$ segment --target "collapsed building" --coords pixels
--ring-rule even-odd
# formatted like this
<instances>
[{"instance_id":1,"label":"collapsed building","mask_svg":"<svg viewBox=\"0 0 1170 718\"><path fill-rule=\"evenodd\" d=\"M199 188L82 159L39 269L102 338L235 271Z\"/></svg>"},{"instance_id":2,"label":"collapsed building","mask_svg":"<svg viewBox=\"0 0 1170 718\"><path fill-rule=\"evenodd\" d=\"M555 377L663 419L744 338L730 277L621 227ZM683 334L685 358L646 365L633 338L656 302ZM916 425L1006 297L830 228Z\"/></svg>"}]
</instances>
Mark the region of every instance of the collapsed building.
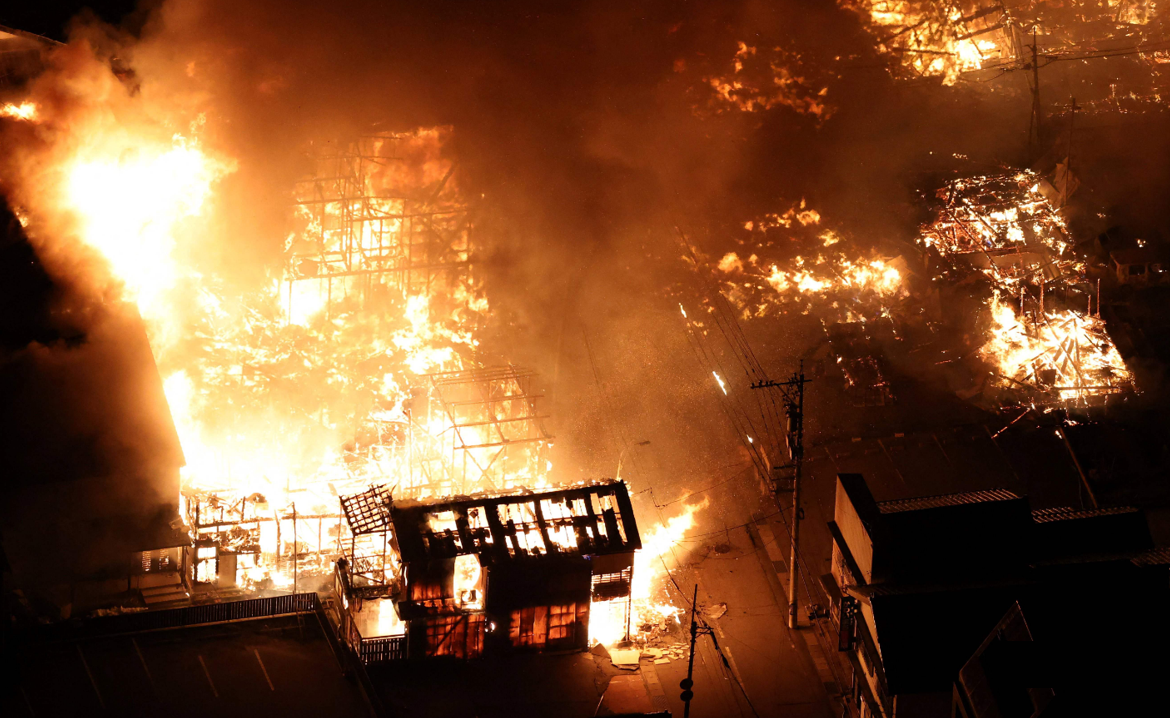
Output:
<instances>
[{"instance_id":1,"label":"collapsed building","mask_svg":"<svg viewBox=\"0 0 1170 718\"><path fill-rule=\"evenodd\" d=\"M976 353L992 368L996 403L1093 403L1132 390L1132 378L1099 315L1099 292L1088 276L1086 263L1074 253L1072 240L1058 209L1075 187L1074 178L1058 169L1052 180L1030 171L958 178L936 191L937 206L933 220L923 228L918 241L939 271L960 281L971 275L981 276L989 287L987 338Z\"/></svg>"},{"instance_id":2,"label":"collapsed building","mask_svg":"<svg viewBox=\"0 0 1170 718\"><path fill-rule=\"evenodd\" d=\"M1063 219L1058 211L1063 190L1032 171L1025 170L1020 172L958 178L949 182L934 193L938 204L935 220L923 228L919 242L927 250L936 252L948 263L967 266L981 272L1004 291L1018 289L1021 284L1036 286L1045 283L1061 283L1077 277L1083 266L1072 254L1072 245Z\"/></svg>"},{"instance_id":3,"label":"collapsed building","mask_svg":"<svg viewBox=\"0 0 1170 718\"><path fill-rule=\"evenodd\" d=\"M889 59L894 76L910 79L936 78L948 86L964 80L985 82L1012 69L1031 69L1028 62L1038 55L1045 65L1056 59L1078 59L1120 56L1128 65L1147 66L1164 61L1165 51L1159 44L1161 27L1155 3L1139 0L1045 2L1041 0L907 0L847 0L841 4L850 8L863 19L875 41L876 49ZM1152 89L1139 81L1121 89L1110 87L1110 104L1117 103L1119 96L1141 98ZM1149 53L1132 53L1134 46L1150 45Z\"/></svg>"},{"instance_id":4,"label":"collapsed building","mask_svg":"<svg viewBox=\"0 0 1170 718\"><path fill-rule=\"evenodd\" d=\"M620 607L629 622L634 552L642 546L625 482L615 480L590 485L539 492L492 494L423 501L395 501L383 486L340 499L350 537L336 566L334 616L348 645L367 663L406 658L448 656L468 659L493 651L587 648L592 606Z\"/></svg>"},{"instance_id":5,"label":"collapsed building","mask_svg":"<svg viewBox=\"0 0 1170 718\"><path fill-rule=\"evenodd\" d=\"M535 397L529 386L533 373L512 367L425 375L414 392L412 414L400 421L386 421L363 451L391 453L403 461L394 491L405 497L460 495L469 489L508 490L540 477L532 449L542 450L550 438L541 425ZM337 492L359 488L361 479L334 480L296 490L285 505L274 505L263 493L186 487L183 492L186 522L196 536L191 580L222 592L294 587L299 576L319 580L330 575L332 562L341 551L354 528L336 502ZM427 431L432 426L443 427L438 431Z\"/></svg>"},{"instance_id":6,"label":"collapsed building","mask_svg":"<svg viewBox=\"0 0 1170 718\"><path fill-rule=\"evenodd\" d=\"M280 304L276 319L259 335L250 328L210 330L216 346L229 350L187 370L206 386L201 415L179 432L199 449L183 486L183 517L195 537L190 576L198 588L224 594L325 585L353 529L338 506L338 495L354 495L393 476L392 490L399 501L544 486L552 441L539 406L535 372L511 365L484 366L460 353L475 346L474 330L487 303L478 297L471 268L475 210L462 201L456 187L455 163L439 160L444 128L406 133L369 133L350 142L314 144L305 154L310 173L296 183L293 213L297 229L286 243L281 279L272 300ZM228 434L208 438L206 424L247 425L247 417L216 418L219 408L233 406L240 395L260 413L272 402L280 402L279 434L250 425L252 443L244 444ZM268 461L254 467L264 478L237 474L277 447L296 457L295 435L320 444L323 451L297 463L283 462L284 477L269 476ZM300 363L306 367L297 381L312 389L280 383L283 373ZM333 431L340 414L348 433ZM340 385L347 394L320 390Z\"/></svg>"}]
</instances>

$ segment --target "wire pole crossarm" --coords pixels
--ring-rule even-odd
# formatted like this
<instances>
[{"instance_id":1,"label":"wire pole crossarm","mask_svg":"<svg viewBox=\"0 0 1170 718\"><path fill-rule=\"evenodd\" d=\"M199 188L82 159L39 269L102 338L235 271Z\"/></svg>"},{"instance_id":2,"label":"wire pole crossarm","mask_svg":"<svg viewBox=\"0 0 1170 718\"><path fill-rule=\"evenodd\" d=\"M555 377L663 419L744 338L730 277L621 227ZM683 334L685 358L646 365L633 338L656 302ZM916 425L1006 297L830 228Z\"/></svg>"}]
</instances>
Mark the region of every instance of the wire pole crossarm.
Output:
<instances>
[{"instance_id":1,"label":"wire pole crossarm","mask_svg":"<svg viewBox=\"0 0 1170 718\"><path fill-rule=\"evenodd\" d=\"M1030 122L1028 141L1031 159L1038 155L1040 146L1042 114L1042 107L1040 98L1039 69L1039 62L1036 29L1034 25L1032 35L1030 70L1031 68L1033 76L1032 88L1033 100Z\"/></svg>"},{"instance_id":2,"label":"wire pole crossarm","mask_svg":"<svg viewBox=\"0 0 1170 718\"><path fill-rule=\"evenodd\" d=\"M797 627L797 594L799 555L799 523L801 519L800 491L803 457L803 419L804 387L809 381L804 374L802 361L797 372L789 380L778 382L770 380L759 381L752 384L752 389L763 389L778 388L782 390L787 420L786 441L793 468L793 517L791 533L791 549L789 567L788 606L788 626L791 630Z\"/></svg>"}]
</instances>

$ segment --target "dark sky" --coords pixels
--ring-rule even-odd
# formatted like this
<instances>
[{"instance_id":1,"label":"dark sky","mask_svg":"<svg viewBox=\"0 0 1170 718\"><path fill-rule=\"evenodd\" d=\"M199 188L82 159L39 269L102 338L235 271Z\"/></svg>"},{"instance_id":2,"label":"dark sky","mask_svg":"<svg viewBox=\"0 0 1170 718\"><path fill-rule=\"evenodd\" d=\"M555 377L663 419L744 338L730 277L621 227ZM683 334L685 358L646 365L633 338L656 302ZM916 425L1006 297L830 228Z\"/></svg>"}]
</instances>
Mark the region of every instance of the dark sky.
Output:
<instances>
[{"instance_id":1,"label":"dark sky","mask_svg":"<svg viewBox=\"0 0 1170 718\"><path fill-rule=\"evenodd\" d=\"M0 10L0 24L38 34L58 40L64 40L68 21L86 8L105 21L116 24L133 12L139 3L137 0L102 0L98 2L87 2L75 0L41 0L37 2L18 2L4 3Z\"/></svg>"}]
</instances>

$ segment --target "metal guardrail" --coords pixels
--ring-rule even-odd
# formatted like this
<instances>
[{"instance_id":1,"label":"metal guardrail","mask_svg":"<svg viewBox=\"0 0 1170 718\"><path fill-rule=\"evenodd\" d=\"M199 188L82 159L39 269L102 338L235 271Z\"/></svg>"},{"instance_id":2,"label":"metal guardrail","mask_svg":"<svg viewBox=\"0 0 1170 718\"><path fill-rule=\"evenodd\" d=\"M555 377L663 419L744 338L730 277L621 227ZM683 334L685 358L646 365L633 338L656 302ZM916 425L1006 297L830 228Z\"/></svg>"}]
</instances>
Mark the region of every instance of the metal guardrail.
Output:
<instances>
[{"instance_id":1,"label":"metal guardrail","mask_svg":"<svg viewBox=\"0 0 1170 718\"><path fill-rule=\"evenodd\" d=\"M293 594L261 598L101 617L62 622L40 627L34 633L35 638L43 640L60 640L178 628L207 624L259 619L285 615L315 612L321 604L316 593Z\"/></svg>"},{"instance_id":2,"label":"metal guardrail","mask_svg":"<svg viewBox=\"0 0 1170 718\"><path fill-rule=\"evenodd\" d=\"M363 665L406 659L408 655L407 636L384 636L367 638L362 636L348 609L350 601L361 600L351 584L348 563L343 560L335 565L334 586L335 594L346 601L344 607L336 606L337 630L339 636Z\"/></svg>"}]
</instances>

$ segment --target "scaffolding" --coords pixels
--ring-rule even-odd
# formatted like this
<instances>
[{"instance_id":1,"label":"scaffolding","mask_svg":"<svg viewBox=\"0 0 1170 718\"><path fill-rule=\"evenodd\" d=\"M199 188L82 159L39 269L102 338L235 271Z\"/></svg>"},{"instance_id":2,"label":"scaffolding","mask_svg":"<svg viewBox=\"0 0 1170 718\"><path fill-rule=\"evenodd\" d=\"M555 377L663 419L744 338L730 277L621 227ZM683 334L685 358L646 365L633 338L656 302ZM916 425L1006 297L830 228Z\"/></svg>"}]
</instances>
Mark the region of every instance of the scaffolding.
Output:
<instances>
[{"instance_id":1,"label":"scaffolding","mask_svg":"<svg viewBox=\"0 0 1170 718\"><path fill-rule=\"evenodd\" d=\"M375 486L356 494L340 497L341 510L345 518L346 536L342 539L342 544L350 590L365 599L388 595L393 589L401 572L394 552L391 547L392 529L390 516L391 494L384 486Z\"/></svg>"},{"instance_id":2,"label":"scaffolding","mask_svg":"<svg viewBox=\"0 0 1170 718\"><path fill-rule=\"evenodd\" d=\"M423 376L415 392L417 399L412 403L410 441L410 477L400 493L411 498L460 495L481 491L505 490L532 485L544 474L552 439L542 423L549 415L540 413L536 401L543 396L532 392L533 371L507 366L428 374Z\"/></svg>"},{"instance_id":3,"label":"scaffolding","mask_svg":"<svg viewBox=\"0 0 1170 718\"><path fill-rule=\"evenodd\" d=\"M456 164L447 162L441 176L418 178L426 172L411 164L411 150L423 141L438 142L419 133L366 135L342 147L333 142L314 145L309 154L311 173L295 186L295 204L299 216L307 225L290 243L286 255L285 277L289 315L293 313L294 285L311 281L327 307L339 296L348 296L355 291L364 296L374 284L391 285L405 296L430 295L435 282L444 274L450 282L467 281L472 243L472 217L468 207L459 202L451 180Z\"/></svg>"}]
</instances>

